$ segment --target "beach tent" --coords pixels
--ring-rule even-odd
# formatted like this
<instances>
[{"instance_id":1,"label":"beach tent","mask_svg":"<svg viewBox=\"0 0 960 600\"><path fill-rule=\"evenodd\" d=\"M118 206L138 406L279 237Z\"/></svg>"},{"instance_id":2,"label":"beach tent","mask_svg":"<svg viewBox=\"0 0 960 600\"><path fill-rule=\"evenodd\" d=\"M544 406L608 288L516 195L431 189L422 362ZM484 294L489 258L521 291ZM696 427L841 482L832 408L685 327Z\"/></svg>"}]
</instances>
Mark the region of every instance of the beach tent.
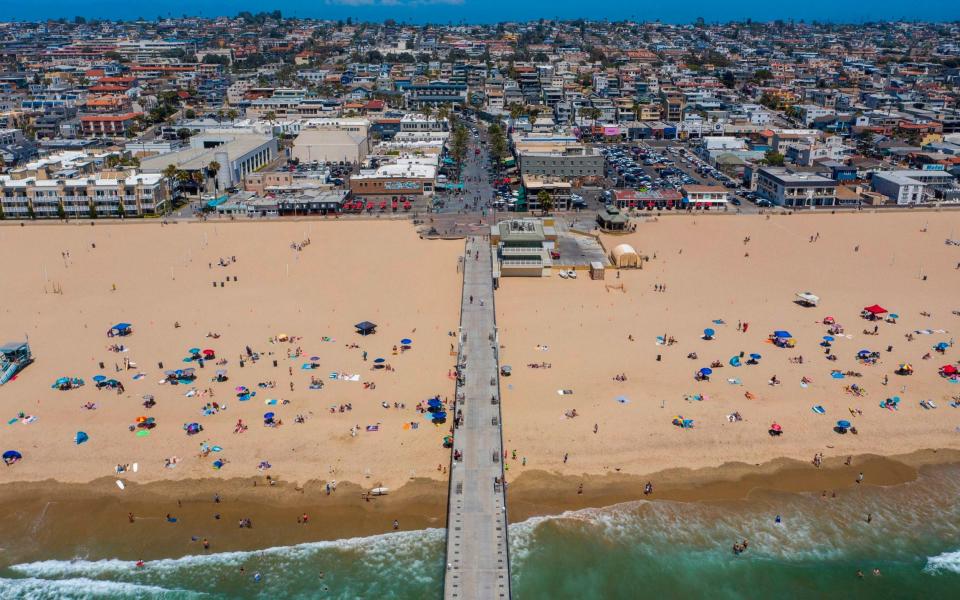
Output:
<instances>
[{"instance_id":1,"label":"beach tent","mask_svg":"<svg viewBox=\"0 0 960 600\"><path fill-rule=\"evenodd\" d=\"M791 333L787 331L783 330L774 331L771 337L785 339L789 339L793 337Z\"/></svg>"},{"instance_id":2,"label":"beach tent","mask_svg":"<svg viewBox=\"0 0 960 600\"><path fill-rule=\"evenodd\" d=\"M796 292L797 303L804 306L813 307L817 306L820 300L820 298L810 292Z\"/></svg>"},{"instance_id":3,"label":"beach tent","mask_svg":"<svg viewBox=\"0 0 960 600\"><path fill-rule=\"evenodd\" d=\"M875 304L875 305L868 306L863 309L864 312L870 314L874 316L878 316L887 313L888 311L879 305Z\"/></svg>"},{"instance_id":4,"label":"beach tent","mask_svg":"<svg viewBox=\"0 0 960 600\"><path fill-rule=\"evenodd\" d=\"M618 268L633 267L635 268L640 266L640 259L638 254L634 248L628 244L621 244L612 249L610 254L611 262Z\"/></svg>"},{"instance_id":5,"label":"beach tent","mask_svg":"<svg viewBox=\"0 0 960 600\"><path fill-rule=\"evenodd\" d=\"M953 377L957 375L960 371L958 368L951 364L948 364L941 367L940 372L941 376L946 377Z\"/></svg>"},{"instance_id":6,"label":"beach tent","mask_svg":"<svg viewBox=\"0 0 960 600\"><path fill-rule=\"evenodd\" d=\"M368 321L364 321L355 325L355 330L362 335L367 335L375 333L376 329L376 324Z\"/></svg>"},{"instance_id":7,"label":"beach tent","mask_svg":"<svg viewBox=\"0 0 960 600\"><path fill-rule=\"evenodd\" d=\"M20 452L13 450L8 450L3 453L2 458L4 463L9 466L22 459L22 455Z\"/></svg>"},{"instance_id":8,"label":"beach tent","mask_svg":"<svg viewBox=\"0 0 960 600\"><path fill-rule=\"evenodd\" d=\"M75 436L75 443L78 445L85 443L89 440L89 436L86 432L78 431Z\"/></svg>"},{"instance_id":9,"label":"beach tent","mask_svg":"<svg viewBox=\"0 0 960 600\"><path fill-rule=\"evenodd\" d=\"M107 337L121 336L121 337L129 335L132 333L132 325L128 323L117 323L107 331Z\"/></svg>"}]
</instances>

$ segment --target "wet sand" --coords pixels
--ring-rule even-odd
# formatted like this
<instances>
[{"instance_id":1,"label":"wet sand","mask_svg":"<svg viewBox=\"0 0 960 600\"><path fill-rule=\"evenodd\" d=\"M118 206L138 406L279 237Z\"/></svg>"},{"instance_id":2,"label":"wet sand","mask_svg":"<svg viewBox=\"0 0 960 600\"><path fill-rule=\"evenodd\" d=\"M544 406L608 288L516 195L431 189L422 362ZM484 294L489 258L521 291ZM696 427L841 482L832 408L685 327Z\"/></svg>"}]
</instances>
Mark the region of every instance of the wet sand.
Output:
<instances>
[{"instance_id":1,"label":"wet sand","mask_svg":"<svg viewBox=\"0 0 960 600\"><path fill-rule=\"evenodd\" d=\"M302 487L283 481L271 486L262 479L223 479L183 480L131 485L122 496L115 493L111 477L84 484L67 484L49 481L0 486L0 527L5 533L0 556L0 566L46 559L96 559L148 560L204 553L200 540L209 539L211 553L255 549L390 533L395 518L403 530L445 527L446 484L435 480L418 478L388 495L364 502L359 485L341 484L332 495L326 495L323 481L309 481ZM844 494L856 487L856 473L865 472L864 486L894 486L915 480L920 470L960 462L960 451L928 450L897 457L856 456L848 467L839 459L826 461L821 469L784 458L758 465L731 464L705 469L676 469L645 475L613 474L578 478L540 471L527 471L508 487L510 523L591 507L603 507L641 499L692 502L723 502L768 492L804 493L825 491ZM251 518L254 527L245 530L237 527L240 518ZM645 497L643 487L648 480L654 483L654 493ZM305 512L310 517L307 525L297 522ZM167 513L178 519L175 524L166 522ZM127 512L134 512L134 524L128 521ZM582 482L583 494L576 492Z\"/></svg>"}]
</instances>

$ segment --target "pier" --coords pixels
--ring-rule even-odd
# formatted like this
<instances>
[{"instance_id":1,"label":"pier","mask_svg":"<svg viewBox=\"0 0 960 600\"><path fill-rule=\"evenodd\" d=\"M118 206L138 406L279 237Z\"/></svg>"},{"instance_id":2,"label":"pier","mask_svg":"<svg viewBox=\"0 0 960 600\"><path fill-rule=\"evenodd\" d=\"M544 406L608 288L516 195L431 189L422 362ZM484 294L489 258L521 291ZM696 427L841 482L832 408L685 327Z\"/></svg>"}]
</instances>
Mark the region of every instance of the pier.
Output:
<instances>
[{"instance_id":1,"label":"pier","mask_svg":"<svg viewBox=\"0 0 960 600\"><path fill-rule=\"evenodd\" d=\"M463 273L463 290L458 359L459 371L454 412L455 423L459 414L463 421L455 430L453 452L461 458L451 462L449 487L444 598L448 600L475 600L506 599L511 597L506 503L503 481L503 459L499 382L498 335L496 329L491 254L489 244L482 235L467 239Z\"/></svg>"}]
</instances>

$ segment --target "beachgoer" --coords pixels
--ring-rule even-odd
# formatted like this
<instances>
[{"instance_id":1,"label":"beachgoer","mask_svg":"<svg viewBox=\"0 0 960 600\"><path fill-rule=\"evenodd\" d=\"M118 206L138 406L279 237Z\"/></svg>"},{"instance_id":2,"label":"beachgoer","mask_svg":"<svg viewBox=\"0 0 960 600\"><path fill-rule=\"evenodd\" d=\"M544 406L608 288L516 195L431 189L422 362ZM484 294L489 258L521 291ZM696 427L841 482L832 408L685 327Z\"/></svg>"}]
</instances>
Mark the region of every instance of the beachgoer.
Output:
<instances>
[{"instance_id":1,"label":"beachgoer","mask_svg":"<svg viewBox=\"0 0 960 600\"><path fill-rule=\"evenodd\" d=\"M859 473L856 479L856 483L859 484L861 483L864 477L864 476L863 472L859 472Z\"/></svg>"},{"instance_id":2,"label":"beachgoer","mask_svg":"<svg viewBox=\"0 0 960 600\"><path fill-rule=\"evenodd\" d=\"M398 530L399 528L399 522L398 520L394 520L393 523L393 530Z\"/></svg>"}]
</instances>

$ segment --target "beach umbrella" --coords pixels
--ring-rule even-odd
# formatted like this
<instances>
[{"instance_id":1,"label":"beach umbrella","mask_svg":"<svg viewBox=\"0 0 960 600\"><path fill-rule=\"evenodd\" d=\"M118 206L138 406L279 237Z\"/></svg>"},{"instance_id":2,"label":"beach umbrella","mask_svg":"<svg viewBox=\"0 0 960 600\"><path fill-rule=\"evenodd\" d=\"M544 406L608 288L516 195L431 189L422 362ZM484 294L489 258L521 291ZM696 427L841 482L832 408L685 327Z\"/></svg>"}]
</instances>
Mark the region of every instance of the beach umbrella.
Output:
<instances>
[{"instance_id":1,"label":"beach umbrella","mask_svg":"<svg viewBox=\"0 0 960 600\"><path fill-rule=\"evenodd\" d=\"M235 389L236 392L244 392L248 391L248 388L245 386L237 386Z\"/></svg>"},{"instance_id":2,"label":"beach umbrella","mask_svg":"<svg viewBox=\"0 0 960 600\"><path fill-rule=\"evenodd\" d=\"M617 402L621 404L625 404L629 403L629 399L625 396L618 396L616 399Z\"/></svg>"},{"instance_id":3,"label":"beach umbrella","mask_svg":"<svg viewBox=\"0 0 960 600\"><path fill-rule=\"evenodd\" d=\"M135 422L140 423L147 422L148 418L149 417L144 416L140 416L135 419Z\"/></svg>"},{"instance_id":4,"label":"beach umbrella","mask_svg":"<svg viewBox=\"0 0 960 600\"><path fill-rule=\"evenodd\" d=\"M268 413L264 413L263 418L266 419L270 419L274 418L275 414L274 412L266 412Z\"/></svg>"},{"instance_id":5,"label":"beach umbrella","mask_svg":"<svg viewBox=\"0 0 960 600\"><path fill-rule=\"evenodd\" d=\"M200 352L200 349L195 347L187 350L188 353L191 354L196 354Z\"/></svg>"},{"instance_id":6,"label":"beach umbrella","mask_svg":"<svg viewBox=\"0 0 960 600\"><path fill-rule=\"evenodd\" d=\"M714 371L710 368L705 367L700 369L700 373L703 375L711 375Z\"/></svg>"},{"instance_id":7,"label":"beach umbrella","mask_svg":"<svg viewBox=\"0 0 960 600\"><path fill-rule=\"evenodd\" d=\"M771 430L777 432L782 432L782 427L781 425L777 423L773 423L770 427Z\"/></svg>"},{"instance_id":8,"label":"beach umbrella","mask_svg":"<svg viewBox=\"0 0 960 600\"><path fill-rule=\"evenodd\" d=\"M320 360L320 357L316 356L312 356L308 359L311 361L316 361Z\"/></svg>"},{"instance_id":9,"label":"beach umbrella","mask_svg":"<svg viewBox=\"0 0 960 600\"><path fill-rule=\"evenodd\" d=\"M838 428L843 429L847 429L851 427L851 423L849 421L845 420L841 420L836 423Z\"/></svg>"},{"instance_id":10,"label":"beach umbrella","mask_svg":"<svg viewBox=\"0 0 960 600\"><path fill-rule=\"evenodd\" d=\"M207 354L215 354L215 351L212 349L208 348L203 350L202 353L206 355Z\"/></svg>"},{"instance_id":11,"label":"beach umbrella","mask_svg":"<svg viewBox=\"0 0 960 600\"><path fill-rule=\"evenodd\" d=\"M828 342L832 342L836 340L835 339L833 336L827 335L825 336L823 336L823 340Z\"/></svg>"},{"instance_id":12,"label":"beach umbrella","mask_svg":"<svg viewBox=\"0 0 960 600\"><path fill-rule=\"evenodd\" d=\"M381 364L385 362L385 359L383 358L376 358L373 362L376 364Z\"/></svg>"},{"instance_id":13,"label":"beach umbrella","mask_svg":"<svg viewBox=\"0 0 960 600\"><path fill-rule=\"evenodd\" d=\"M898 319L899 317L899 315L895 313L892 313L888 316L893 319Z\"/></svg>"},{"instance_id":14,"label":"beach umbrella","mask_svg":"<svg viewBox=\"0 0 960 600\"><path fill-rule=\"evenodd\" d=\"M762 358L763 357L759 354L757 353L753 353L749 355L751 359L756 360L758 360Z\"/></svg>"},{"instance_id":15,"label":"beach umbrella","mask_svg":"<svg viewBox=\"0 0 960 600\"><path fill-rule=\"evenodd\" d=\"M427 401L428 406L441 406L442 402L437 398L432 398Z\"/></svg>"},{"instance_id":16,"label":"beach umbrella","mask_svg":"<svg viewBox=\"0 0 960 600\"><path fill-rule=\"evenodd\" d=\"M96 375L92 377L92 380L98 383L106 380L107 378L106 376L102 375Z\"/></svg>"},{"instance_id":17,"label":"beach umbrella","mask_svg":"<svg viewBox=\"0 0 960 600\"><path fill-rule=\"evenodd\" d=\"M11 460L18 460L22 458L22 454L20 452L13 450L8 450L3 453L2 457L4 461Z\"/></svg>"},{"instance_id":18,"label":"beach umbrella","mask_svg":"<svg viewBox=\"0 0 960 600\"><path fill-rule=\"evenodd\" d=\"M715 330L711 328L705 328L703 332L705 337L711 337L715 335Z\"/></svg>"},{"instance_id":19,"label":"beach umbrella","mask_svg":"<svg viewBox=\"0 0 960 600\"><path fill-rule=\"evenodd\" d=\"M401 345L406 345L404 346L410 345L412 344L412 340L407 338L405 338L400 341Z\"/></svg>"},{"instance_id":20,"label":"beach umbrella","mask_svg":"<svg viewBox=\"0 0 960 600\"><path fill-rule=\"evenodd\" d=\"M949 343L945 342L940 342L934 346L934 349L941 350L945 350L949 347Z\"/></svg>"},{"instance_id":21,"label":"beach umbrella","mask_svg":"<svg viewBox=\"0 0 960 600\"><path fill-rule=\"evenodd\" d=\"M78 445L82 444L89 440L89 436L86 432L78 431L75 435L75 443Z\"/></svg>"}]
</instances>

